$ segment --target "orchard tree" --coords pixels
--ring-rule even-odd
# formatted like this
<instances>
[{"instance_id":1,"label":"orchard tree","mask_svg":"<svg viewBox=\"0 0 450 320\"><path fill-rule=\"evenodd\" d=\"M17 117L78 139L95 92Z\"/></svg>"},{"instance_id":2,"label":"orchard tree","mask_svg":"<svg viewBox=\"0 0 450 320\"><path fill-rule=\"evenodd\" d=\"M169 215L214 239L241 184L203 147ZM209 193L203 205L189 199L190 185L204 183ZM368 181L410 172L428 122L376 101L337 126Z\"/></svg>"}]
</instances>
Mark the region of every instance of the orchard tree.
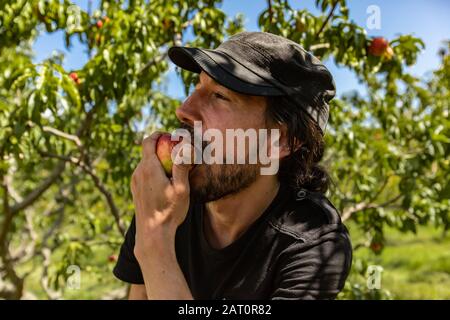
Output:
<instances>
[{"instance_id":1,"label":"orchard tree","mask_svg":"<svg viewBox=\"0 0 450 320\"><path fill-rule=\"evenodd\" d=\"M129 183L132 172L140 159L140 142L144 134L157 128L172 130L178 125L174 111L181 102L165 94L162 88L168 68L167 49L175 44L214 48L228 36L243 30L243 16L229 17L220 9L221 0L203 0L101 1L98 8L85 10L65 0L0 1L0 298L21 298L27 290L27 280L36 272L47 298L59 298L64 293L68 267L74 265L99 276L110 273L111 265L133 212ZM422 40L404 34L394 39L371 39L363 28L350 20L345 0L316 0L320 15L294 8L289 1L273 0L259 16L259 29L291 38L325 61L330 60L354 73L366 89L368 95L347 94L334 100L326 136L328 148L323 164L328 167L335 183L328 195L342 213L343 220L353 220L366 234L366 240L354 247L366 246L379 253L384 247L384 230L386 226L414 232L419 224L432 223L444 230L449 229L449 207L450 185L446 178L449 171L449 57L447 49L442 54L442 66L423 81L407 72L424 46ZM54 33L62 30L67 48L72 48L75 39L86 51L88 60L78 71L63 68L63 55L56 54L43 61L33 61L32 44L42 32ZM359 262L341 298L382 297L380 292L364 291L357 286L367 267ZM188 93L195 76L179 70Z\"/></svg>"},{"instance_id":2,"label":"orchard tree","mask_svg":"<svg viewBox=\"0 0 450 320\"><path fill-rule=\"evenodd\" d=\"M226 35L239 31L242 20L228 19L218 7L218 1L101 1L99 9L88 13L68 1L48 0L30 1L2 1L0 7L0 147L1 206L0 253L1 297L20 298L24 292L24 281L37 267L42 266L41 283L49 298L59 298L59 286L67 277L66 270L69 265L89 266L93 272L111 272L103 267L90 266L90 260L103 247L110 247L109 252L116 252L133 211L129 186L131 175L140 158L139 143L146 127L172 127L176 124L171 116L179 102L165 95L160 89L160 83L168 69L167 51L170 46L188 43L185 38L189 28L195 32L190 41L192 45L211 47L218 45ZM68 49L76 37L90 57L80 70L65 70L62 66L63 57L57 55L36 64L32 59L31 45L40 33L63 31Z\"/></svg>"}]
</instances>

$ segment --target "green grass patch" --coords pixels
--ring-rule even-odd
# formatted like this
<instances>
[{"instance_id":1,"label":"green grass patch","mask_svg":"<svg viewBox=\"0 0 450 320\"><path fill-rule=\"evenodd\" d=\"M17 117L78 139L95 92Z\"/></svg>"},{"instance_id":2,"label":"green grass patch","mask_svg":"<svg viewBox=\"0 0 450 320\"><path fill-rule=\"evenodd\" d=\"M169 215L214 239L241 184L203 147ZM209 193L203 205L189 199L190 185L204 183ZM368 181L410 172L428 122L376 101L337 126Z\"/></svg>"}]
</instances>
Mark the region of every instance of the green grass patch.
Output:
<instances>
[{"instance_id":1,"label":"green grass patch","mask_svg":"<svg viewBox=\"0 0 450 320\"><path fill-rule=\"evenodd\" d=\"M387 229L385 233L386 241L386 246L380 255L376 255L368 249L364 248L358 249L354 254L356 258L361 258L366 259L372 263L383 267L382 282L382 288L390 291L395 299L450 299L450 234L444 236L441 231L429 226L423 226L418 228L417 234L409 233L405 234L393 229ZM349 229L354 243L362 239L362 235L354 224L349 224Z\"/></svg>"}]
</instances>

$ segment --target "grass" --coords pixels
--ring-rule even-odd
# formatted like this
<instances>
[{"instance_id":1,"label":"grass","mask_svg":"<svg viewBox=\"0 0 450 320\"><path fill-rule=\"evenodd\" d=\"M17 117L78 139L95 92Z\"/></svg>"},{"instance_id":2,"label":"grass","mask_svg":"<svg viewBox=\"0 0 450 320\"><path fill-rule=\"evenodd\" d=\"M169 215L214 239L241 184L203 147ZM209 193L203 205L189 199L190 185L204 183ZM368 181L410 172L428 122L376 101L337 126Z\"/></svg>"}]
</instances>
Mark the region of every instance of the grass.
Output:
<instances>
[{"instance_id":1,"label":"grass","mask_svg":"<svg viewBox=\"0 0 450 320\"><path fill-rule=\"evenodd\" d=\"M404 234L396 230L391 229L387 229L385 234L387 242L385 248L382 253L378 256L365 248L355 251L355 258L363 258L383 267L382 282L382 288L390 291L395 299L450 299L450 234L444 237L441 231L434 229L436 228L428 227L419 227L416 235L412 234ZM361 237L354 225L349 224L349 228L353 241Z\"/></svg>"},{"instance_id":2,"label":"grass","mask_svg":"<svg viewBox=\"0 0 450 320\"><path fill-rule=\"evenodd\" d=\"M71 289L66 287L63 291L62 299L86 300L97 299L116 299L125 297L126 284L115 278L111 271L115 263L108 261L108 257L111 253L110 250L103 247L99 247L94 250L93 256L86 260L80 267L81 271L80 278L80 288ZM34 299L49 299L40 284L40 277L42 272L42 268L30 265L26 265L24 270L32 268L33 271L26 280L25 289L30 294L25 298ZM102 271L98 272L98 267L102 267ZM50 274L55 270L50 269ZM57 256L54 260L58 260Z\"/></svg>"}]
</instances>

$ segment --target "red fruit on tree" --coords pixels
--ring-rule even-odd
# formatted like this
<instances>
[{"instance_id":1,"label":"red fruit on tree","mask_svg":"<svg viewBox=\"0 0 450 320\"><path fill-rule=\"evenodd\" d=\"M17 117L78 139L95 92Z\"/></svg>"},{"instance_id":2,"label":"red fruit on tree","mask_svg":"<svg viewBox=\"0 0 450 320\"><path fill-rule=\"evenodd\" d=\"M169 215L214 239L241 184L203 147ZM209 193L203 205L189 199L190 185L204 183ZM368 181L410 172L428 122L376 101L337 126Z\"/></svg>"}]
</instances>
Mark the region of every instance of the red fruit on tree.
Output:
<instances>
[{"instance_id":1,"label":"red fruit on tree","mask_svg":"<svg viewBox=\"0 0 450 320\"><path fill-rule=\"evenodd\" d=\"M368 49L369 54L373 55L374 56L382 56L386 51L389 46L389 43L385 38L381 37L375 37L372 41Z\"/></svg>"},{"instance_id":2,"label":"red fruit on tree","mask_svg":"<svg viewBox=\"0 0 450 320\"><path fill-rule=\"evenodd\" d=\"M103 21L102 20L98 20L96 23L96 24L98 28L102 28L103 24Z\"/></svg>"},{"instance_id":3,"label":"red fruit on tree","mask_svg":"<svg viewBox=\"0 0 450 320\"><path fill-rule=\"evenodd\" d=\"M69 75L71 79L75 80L74 81L78 79L78 76L76 72L71 72Z\"/></svg>"},{"instance_id":4,"label":"red fruit on tree","mask_svg":"<svg viewBox=\"0 0 450 320\"><path fill-rule=\"evenodd\" d=\"M113 254L114 255L110 255L108 258L108 261L111 262L116 262L117 260L117 256Z\"/></svg>"},{"instance_id":5,"label":"red fruit on tree","mask_svg":"<svg viewBox=\"0 0 450 320\"><path fill-rule=\"evenodd\" d=\"M69 75L69 76L76 84L80 84L80 78L79 80L78 76L76 72L71 72Z\"/></svg>"},{"instance_id":6,"label":"red fruit on tree","mask_svg":"<svg viewBox=\"0 0 450 320\"><path fill-rule=\"evenodd\" d=\"M374 251L376 253L380 252L382 250L383 246L381 243L375 242L373 243L371 243L370 247L372 251Z\"/></svg>"}]
</instances>

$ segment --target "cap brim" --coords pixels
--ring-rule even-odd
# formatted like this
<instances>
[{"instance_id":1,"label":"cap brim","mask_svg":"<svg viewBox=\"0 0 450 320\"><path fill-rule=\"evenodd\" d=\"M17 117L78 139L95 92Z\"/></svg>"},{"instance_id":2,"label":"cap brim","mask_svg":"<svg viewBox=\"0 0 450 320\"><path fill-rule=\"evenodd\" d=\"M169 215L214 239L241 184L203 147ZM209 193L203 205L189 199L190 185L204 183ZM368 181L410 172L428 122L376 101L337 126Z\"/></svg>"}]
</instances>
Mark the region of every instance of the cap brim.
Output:
<instances>
[{"instance_id":1,"label":"cap brim","mask_svg":"<svg viewBox=\"0 0 450 320\"><path fill-rule=\"evenodd\" d=\"M224 53L219 51L196 48L184 47L171 47L168 53L169 57L175 64L183 69L196 73L205 72L217 82L231 90L244 94L262 96L279 96L284 94L281 90L275 87L269 82L259 76L229 56Z\"/></svg>"}]
</instances>

